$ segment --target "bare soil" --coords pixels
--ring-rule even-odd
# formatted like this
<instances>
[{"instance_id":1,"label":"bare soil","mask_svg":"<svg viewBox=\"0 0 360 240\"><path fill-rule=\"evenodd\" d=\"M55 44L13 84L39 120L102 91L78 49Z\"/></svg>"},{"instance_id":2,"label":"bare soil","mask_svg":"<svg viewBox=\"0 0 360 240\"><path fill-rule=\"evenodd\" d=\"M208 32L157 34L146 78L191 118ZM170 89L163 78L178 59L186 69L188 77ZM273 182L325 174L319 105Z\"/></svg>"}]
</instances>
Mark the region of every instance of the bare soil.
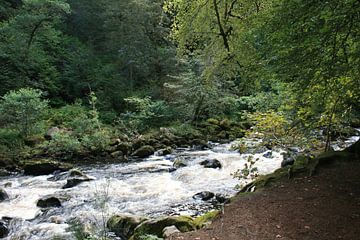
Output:
<instances>
[{"instance_id":1,"label":"bare soil","mask_svg":"<svg viewBox=\"0 0 360 240\"><path fill-rule=\"evenodd\" d=\"M338 163L321 169L315 176L309 177L304 176L291 179L284 179L266 188L254 193L239 196L231 203L225 207L224 213L214 220L212 224L200 231L179 234L171 236L170 240L269 240L273 239L286 240L333 240L337 239L348 240L360 240L360 161L355 161L344 163Z\"/></svg>"}]
</instances>

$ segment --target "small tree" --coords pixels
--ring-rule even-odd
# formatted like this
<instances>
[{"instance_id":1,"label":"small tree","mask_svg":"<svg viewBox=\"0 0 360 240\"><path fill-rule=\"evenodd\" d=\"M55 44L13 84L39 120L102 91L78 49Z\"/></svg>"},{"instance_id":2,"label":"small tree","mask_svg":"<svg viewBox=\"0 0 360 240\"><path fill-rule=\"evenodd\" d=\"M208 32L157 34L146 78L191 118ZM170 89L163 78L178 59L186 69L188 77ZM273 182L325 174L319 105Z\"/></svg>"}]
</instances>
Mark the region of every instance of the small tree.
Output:
<instances>
[{"instance_id":1,"label":"small tree","mask_svg":"<svg viewBox=\"0 0 360 240\"><path fill-rule=\"evenodd\" d=\"M16 91L11 91L5 95L3 97L0 102L0 116L2 124L5 126L16 130L25 137L27 137L35 133L37 124L43 114L46 110L48 106L48 101L41 99L42 92L40 90L28 88L24 88Z\"/></svg>"}]
</instances>

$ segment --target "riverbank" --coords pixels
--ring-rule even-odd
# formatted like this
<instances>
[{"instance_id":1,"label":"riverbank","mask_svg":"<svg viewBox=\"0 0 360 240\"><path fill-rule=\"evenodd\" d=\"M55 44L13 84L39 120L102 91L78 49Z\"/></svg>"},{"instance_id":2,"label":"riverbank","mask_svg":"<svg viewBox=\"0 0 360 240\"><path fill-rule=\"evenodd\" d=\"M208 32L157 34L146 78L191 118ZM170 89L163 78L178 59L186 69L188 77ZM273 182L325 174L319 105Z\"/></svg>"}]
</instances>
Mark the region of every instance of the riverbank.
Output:
<instances>
[{"instance_id":1,"label":"riverbank","mask_svg":"<svg viewBox=\"0 0 360 240\"><path fill-rule=\"evenodd\" d=\"M360 223L360 180L359 141L356 148L350 148L340 154L336 153L325 155L316 170L316 174L310 177L306 171L295 175L290 178L286 175L254 193L241 194L225 207L224 213L216 218L210 226L199 231L174 235L168 239L175 240L233 240L252 239L257 240L280 239L289 239L309 240L316 239L323 240L342 239L351 240L358 239L360 231L357 227Z\"/></svg>"}]
</instances>

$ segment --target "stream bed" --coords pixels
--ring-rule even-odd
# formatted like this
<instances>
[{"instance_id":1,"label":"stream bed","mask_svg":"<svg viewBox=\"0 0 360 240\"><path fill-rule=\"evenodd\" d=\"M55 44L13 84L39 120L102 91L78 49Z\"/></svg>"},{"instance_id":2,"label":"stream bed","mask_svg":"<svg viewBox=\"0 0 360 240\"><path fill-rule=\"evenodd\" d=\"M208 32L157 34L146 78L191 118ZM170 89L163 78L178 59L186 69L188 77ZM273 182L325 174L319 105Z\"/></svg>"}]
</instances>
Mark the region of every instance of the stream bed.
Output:
<instances>
[{"instance_id":1,"label":"stream bed","mask_svg":"<svg viewBox=\"0 0 360 240\"><path fill-rule=\"evenodd\" d=\"M212 148L207 150L177 149L172 154L164 156L154 155L140 161L117 164L100 164L84 166L77 166L77 168L87 175L93 177L93 181L84 182L72 188L62 189L66 182L66 179L54 181L53 175L36 176L38 177L20 175L0 178L0 186L9 194L9 200L0 203L0 218L7 220L10 233L6 240L20 240L75 239L74 234L70 229L71 222L77 221L82 223L88 231L96 231L111 216L115 214L128 214L155 217L166 215L185 215L196 216L219 206L213 201L203 201L192 197L203 190L229 197L234 196L237 192L236 185L241 184L246 184L249 180L234 179L232 175L237 169L243 169L250 155L257 160L255 166L260 174L270 173L279 168L283 159L282 150L273 151L267 150L252 154L240 154L236 151L230 150L233 143L224 144L212 144ZM36 203L41 197L53 194L63 197L62 207L43 210L36 206ZM221 164L222 168L206 168L200 164L203 160L217 159ZM172 171L175 159L182 159L188 165Z\"/></svg>"}]
</instances>

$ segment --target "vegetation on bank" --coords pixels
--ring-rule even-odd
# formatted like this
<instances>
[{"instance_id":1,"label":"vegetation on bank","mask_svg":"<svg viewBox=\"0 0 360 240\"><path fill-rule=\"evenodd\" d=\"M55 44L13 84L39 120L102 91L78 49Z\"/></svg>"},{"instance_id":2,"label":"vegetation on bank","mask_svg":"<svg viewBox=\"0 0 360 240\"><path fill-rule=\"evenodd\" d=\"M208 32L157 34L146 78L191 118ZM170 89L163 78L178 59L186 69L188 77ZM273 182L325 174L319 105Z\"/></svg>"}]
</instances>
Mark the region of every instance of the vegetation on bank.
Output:
<instances>
[{"instance_id":1,"label":"vegetation on bank","mask_svg":"<svg viewBox=\"0 0 360 240\"><path fill-rule=\"evenodd\" d=\"M0 142L2 162L29 154L28 147L40 146L50 154L66 152L69 157L79 152L105 152L112 140L125 136L130 138L154 131L159 131L159 127L173 127L174 132L198 134L196 127L214 119L221 122L224 118L239 124L246 119L254 120L257 130L264 130L264 138L269 139L269 144L300 142L310 146L315 144L311 141L319 130L325 135L326 151L332 138L342 131L344 125L358 125L359 107L359 48L359 14L360 4L357 0L317 2L313 0L299 1L270 0L252 1L189 1L157 0L145 1L51 0L7 0L0 3L0 69L1 97ZM43 142L42 136L52 127L60 129L48 142ZM227 132L222 132L222 138L228 138ZM289 135L281 142L279 136Z\"/></svg>"}]
</instances>

